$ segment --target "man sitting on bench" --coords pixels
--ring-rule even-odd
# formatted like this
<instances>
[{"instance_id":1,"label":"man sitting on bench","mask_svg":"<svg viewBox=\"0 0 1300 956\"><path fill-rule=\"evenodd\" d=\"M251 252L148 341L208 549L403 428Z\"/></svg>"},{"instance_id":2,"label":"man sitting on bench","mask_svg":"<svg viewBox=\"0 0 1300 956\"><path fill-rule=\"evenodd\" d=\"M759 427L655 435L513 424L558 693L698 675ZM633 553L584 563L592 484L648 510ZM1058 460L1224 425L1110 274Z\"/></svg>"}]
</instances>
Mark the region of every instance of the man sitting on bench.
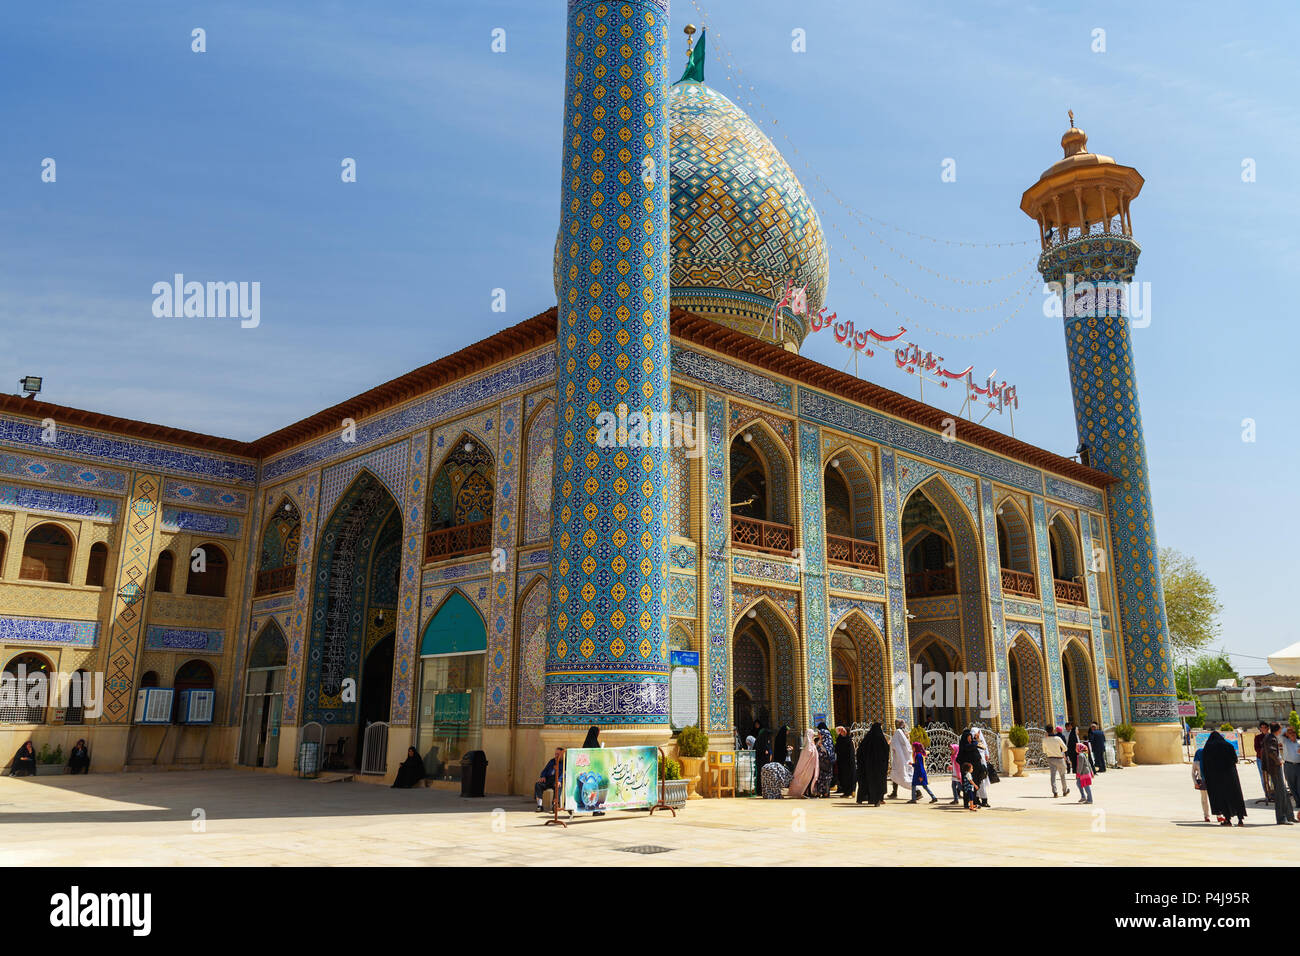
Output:
<instances>
[{"instance_id":1,"label":"man sitting on bench","mask_svg":"<svg viewBox=\"0 0 1300 956\"><path fill-rule=\"evenodd\" d=\"M554 756L545 766L534 786L534 794L536 802L536 808L538 812L543 811L543 793L548 789L556 789L558 768L563 755L563 748L557 747L554 752Z\"/></svg>"}]
</instances>

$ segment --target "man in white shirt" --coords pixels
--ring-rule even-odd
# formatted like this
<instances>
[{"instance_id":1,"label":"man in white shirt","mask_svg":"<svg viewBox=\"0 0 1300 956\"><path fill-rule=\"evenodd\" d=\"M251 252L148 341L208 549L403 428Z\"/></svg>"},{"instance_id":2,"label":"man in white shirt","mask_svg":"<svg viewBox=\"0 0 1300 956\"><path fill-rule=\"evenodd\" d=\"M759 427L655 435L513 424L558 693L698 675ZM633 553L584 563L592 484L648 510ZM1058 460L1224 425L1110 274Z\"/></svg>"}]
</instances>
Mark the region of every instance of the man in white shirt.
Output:
<instances>
[{"instance_id":1,"label":"man in white shirt","mask_svg":"<svg viewBox=\"0 0 1300 956\"><path fill-rule=\"evenodd\" d=\"M1042 741L1043 754L1047 760L1053 796L1057 798L1056 776L1060 775L1064 795L1068 796L1070 792L1067 780L1066 746L1061 737L1062 729L1058 727L1055 731L1049 726L1044 726L1045 734Z\"/></svg>"}]
</instances>

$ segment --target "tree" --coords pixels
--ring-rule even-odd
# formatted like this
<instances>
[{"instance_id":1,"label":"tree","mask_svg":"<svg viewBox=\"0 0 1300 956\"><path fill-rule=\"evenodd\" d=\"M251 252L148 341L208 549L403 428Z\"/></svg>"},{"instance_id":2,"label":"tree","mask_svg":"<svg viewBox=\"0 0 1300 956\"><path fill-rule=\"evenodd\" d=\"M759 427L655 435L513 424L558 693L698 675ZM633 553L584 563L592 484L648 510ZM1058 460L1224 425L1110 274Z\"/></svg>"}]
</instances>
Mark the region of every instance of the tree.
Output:
<instances>
[{"instance_id":1,"label":"tree","mask_svg":"<svg viewBox=\"0 0 1300 956\"><path fill-rule=\"evenodd\" d=\"M1161 547L1160 557L1167 621L1176 657L1185 658L1202 649L1218 636L1220 627L1218 619L1222 606L1218 600L1217 588L1199 568L1194 558L1170 547Z\"/></svg>"},{"instance_id":2,"label":"tree","mask_svg":"<svg viewBox=\"0 0 1300 956\"><path fill-rule=\"evenodd\" d=\"M1241 679L1239 674L1232 665L1226 652L1221 651L1216 654L1202 654L1191 660L1190 665L1185 664L1180 670L1181 676L1179 686L1185 691L1188 678L1188 670L1190 667L1190 680L1193 688L1210 688L1216 686L1218 680L1228 678Z\"/></svg>"}]
</instances>

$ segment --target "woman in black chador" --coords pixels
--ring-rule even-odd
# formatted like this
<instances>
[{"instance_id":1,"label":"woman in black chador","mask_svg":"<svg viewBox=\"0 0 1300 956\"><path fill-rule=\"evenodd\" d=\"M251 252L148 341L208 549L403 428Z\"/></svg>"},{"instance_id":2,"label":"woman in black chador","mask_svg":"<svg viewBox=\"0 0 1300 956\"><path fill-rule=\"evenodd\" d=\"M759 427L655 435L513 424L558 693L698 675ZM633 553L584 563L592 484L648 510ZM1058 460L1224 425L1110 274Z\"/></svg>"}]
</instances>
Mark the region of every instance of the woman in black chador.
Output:
<instances>
[{"instance_id":1,"label":"woman in black chador","mask_svg":"<svg viewBox=\"0 0 1300 956\"><path fill-rule=\"evenodd\" d=\"M408 755L399 768L392 788L410 788L425 777L425 766L414 747L408 747Z\"/></svg>"},{"instance_id":2,"label":"woman in black chador","mask_svg":"<svg viewBox=\"0 0 1300 956\"><path fill-rule=\"evenodd\" d=\"M776 736L772 750L771 761L785 765L787 770L792 770L790 756L787 752L787 725L782 725Z\"/></svg>"},{"instance_id":3,"label":"woman in black chador","mask_svg":"<svg viewBox=\"0 0 1300 956\"><path fill-rule=\"evenodd\" d=\"M837 795L846 797L852 795L856 784L856 772L854 751L848 731L842 726L837 726L835 744L838 784Z\"/></svg>"},{"instance_id":4,"label":"woman in black chador","mask_svg":"<svg viewBox=\"0 0 1300 956\"><path fill-rule=\"evenodd\" d=\"M1212 812L1223 819L1222 826L1231 826L1231 818L1236 816L1239 826L1244 826L1245 805L1237 769L1237 752L1219 732L1215 731L1210 736L1203 749L1201 757L1201 772L1208 794Z\"/></svg>"},{"instance_id":5,"label":"woman in black chador","mask_svg":"<svg viewBox=\"0 0 1300 956\"><path fill-rule=\"evenodd\" d=\"M582 749L592 749L600 747L599 738L599 728L596 726L591 726L588 731L582 745Z\"/></svg>"},{"instance_id":6,"label":"woman in black chador","mask_svg":"<svg viewBox=\"0 0 1300 956\"><path fill-rule=\"evenodd\" d=\"M10 771L10 776L21 776L34 775L36 771L36 753L30 740L21 745L13 758Z\"/></svg>"},{"instance_id":7,"label":"woman in black chador","mask_svg":"<svg viewBox=\"0 0 1300 956\"><path fill-rule=\"evenodd\" d=\"M860 744L857 751L857 767L858 785L857 802L878 806L884 802L888 771L890 747L879 722L875 722Z\"/></svg>"},{"instance_id":8,"label":"woman in black chador","mask_svg":"<svg viewBox=\"0 0 1300 956\"><path fill-rule=\"evenodd\" d=\"M90 761L86 744L84 739L78 739L71 750L67 765L70 773L75 774L88 772Z\"/></svg>"}]
</instances>

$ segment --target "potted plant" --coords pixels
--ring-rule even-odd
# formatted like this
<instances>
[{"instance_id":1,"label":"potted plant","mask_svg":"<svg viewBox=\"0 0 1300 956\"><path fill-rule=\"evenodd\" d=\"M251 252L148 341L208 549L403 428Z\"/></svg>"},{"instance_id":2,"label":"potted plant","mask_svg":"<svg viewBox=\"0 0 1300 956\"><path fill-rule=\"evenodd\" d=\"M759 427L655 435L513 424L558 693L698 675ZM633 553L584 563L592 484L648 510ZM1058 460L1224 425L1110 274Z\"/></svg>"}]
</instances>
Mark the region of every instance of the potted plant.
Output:
<instances>
[{"instance_id":1,"label":"potted plant","mask_svg":"<svg viewBox=\"0 0 1300 956\"><path fill-rule=\"evenodd\" d=\"M61 745L51 751L49 744L44 743L37 755L37 775L52 775L62 773L64 769L64 755Z\"/></svg>"},{"instance_id":2,"label":"potted plant","mask_svg":"<svg viewBox=\"0 0 1300 956\"><path fill-rule=\"evenodd\" d=\"M662 797L664 802L673 808L680 808L685 805L689 797L689 782L681 778L681 766L678 761L670 758L664 758L662 762L664 784Z\"/></svg>"},{"instance_id":3,"label":"potted plant","mask_svg":"<svg viewBox=\"0 0 1300 956\"><path fill-rule=\"evenodd\" d=\"M1008 730L1008 737L1011 747L1015 769L1014 777L1025 777L1026 751L1029 740L1028 732L1024 726L1016 724Z\"/></svg>"},{"instance_id":4,"label":"potted plant","mask_svg":"<svg viewBox=\"0 0 1300 956\"><path fill-rule=\"evenodd\" d=\"M679 732L677 746L682 775L688 782L689 798L699 798L703 795L694 792L704 774L705 758L708 752L708 736L697 726L687 726Z\"/></svg>"},{"instance_id":5,"label":"potted plant","mask_svg":"<svg viewBox=\"0 0 1300 956\"><path fill-rule=\"evenodd\" d=\"M1134 763L1134 753L1135 745L1134 741L1136 733L1133 724L1123 723L1115 726L1115 733L1120 751L1120 761L1121 767L1131 767Z\"/></svg>"}]
</instances>

